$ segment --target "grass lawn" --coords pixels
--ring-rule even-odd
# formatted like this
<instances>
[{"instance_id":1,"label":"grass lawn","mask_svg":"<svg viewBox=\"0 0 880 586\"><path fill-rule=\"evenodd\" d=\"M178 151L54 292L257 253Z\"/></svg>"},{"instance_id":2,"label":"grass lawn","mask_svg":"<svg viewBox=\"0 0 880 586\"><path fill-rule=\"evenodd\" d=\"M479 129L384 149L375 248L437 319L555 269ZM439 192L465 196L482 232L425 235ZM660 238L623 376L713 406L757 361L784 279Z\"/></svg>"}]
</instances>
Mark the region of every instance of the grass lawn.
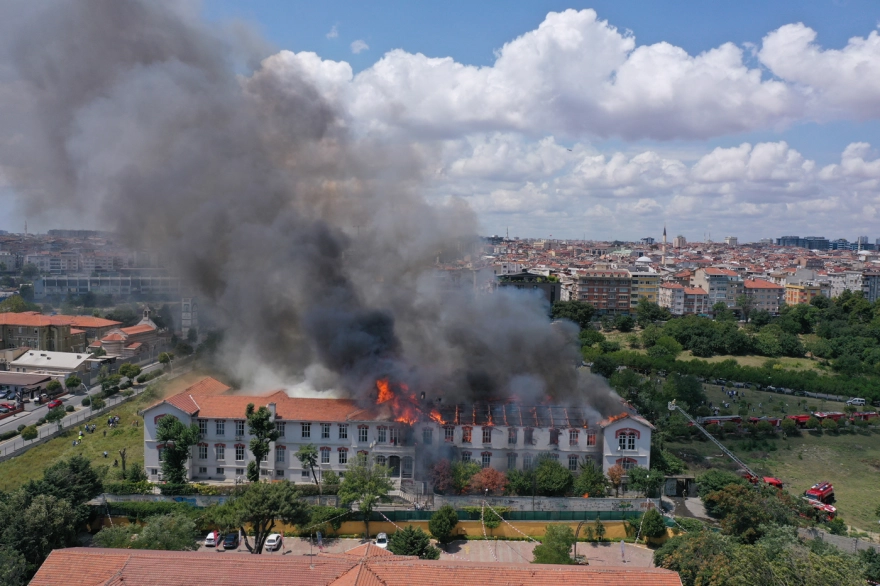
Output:
<instances>
[{"instance_id":1,"label":"grass lawn","mask_svg":"<svg viewBox=\"0 0 880 586\"><path fill-rule=\"evenodd\" d=\"M845 402L827 401L819 399L761 391L750 389L734 389L745 395L741 400L751 404L754 411L749 411L749 417L774 416L789 415L805 413L812 411L844 411ZM703 384L708 400L716 406L720 406L723 401L730 402L733 414L738 414L739 403L735 403L722 391L720 386L708 384Z\"/></svg>"},{"instance_id":2,"label":"grass lawn","mask_svg":"<svg viewBox=\"0 0 880 586\"><path fill-rule=\"evenodd\" d=\"M136 412L163 398L179 392L205 375L191 372L170 381L158 383L158 394L150 397L140 396L127 401L111 411L90 421L98 427L93 434L85 434L82 443L75 447L71 444L78 435L79 427L70 428L67 433L30 449L22 454L0 464L0 490L7 491L15 489L29 480L42 478L43 470L58 461L77 455L82 455L90 460L95 467L105 466L112 467L113 459L119 459L119 450L126 449L126 463L138 462L143 464L143 420ZM111 415L118 415L121 423L114 429L107 427L107 418ZM108 451L108 458L103 457L103 451ZM135 421L139 422L137 428L131 424Z\"/></svg>"},{"instance_id":3,"label":"grass lawn","mask_svg":"<svg viewBox=\"0 0 880 586\"><path fill-rule=\"evenodd\" d=\"M878 519L874 512L880 504L880 493L877 488L880 477L880 429L836 435L803 433L800 437L772 440L757 450L743 451L743 441L726 439L722 442L758 474L777 476L792 494L801 494L814 483L821 481L833 482L840 516L849 524L863 531L876 531ZM666 447L686 460L691 471L698 474L711 467L735 470L736 466L713 444L708 441L668 442ZM768 449L775 444L776 450Z\"/></svg>"}]
</instances>

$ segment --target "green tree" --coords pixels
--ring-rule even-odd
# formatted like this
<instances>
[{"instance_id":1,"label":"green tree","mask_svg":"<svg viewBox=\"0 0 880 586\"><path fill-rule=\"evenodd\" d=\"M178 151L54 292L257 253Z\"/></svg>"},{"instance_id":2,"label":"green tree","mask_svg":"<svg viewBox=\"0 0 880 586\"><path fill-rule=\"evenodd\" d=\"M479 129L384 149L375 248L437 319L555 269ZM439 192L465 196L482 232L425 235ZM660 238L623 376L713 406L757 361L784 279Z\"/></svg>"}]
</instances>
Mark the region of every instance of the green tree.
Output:
<instances>
[{"instance_id":1,"label":"green tree","mask_svg":"<svg viewBox=\"0 0 880 586\"><path fill-rule=\"evenodd\" d=\"M725 302L720 301L713 304L712 308L713 315L715 320L720 321L731 321L735 320L735 316L733 312L728 308Z\"/></svg>"},{"instance_id":2,"label":"green tree","mask_svg":"<svg viewBox=\"0 0 880 586\"><path fill-rule=\"evenodd\" d=\"M338 497L342 505L347 506L354 502L358 503L358 508L362 515L365 524L366 538L369 539L369 518L375 506L381 501L389 501L388 494L394 486L389 478L389 471L388 467L375 464L373 460L363 454L359 454L354 462L349 465L338 492Z\"/></svg>"},{"instance_id":3,"label":"green tree","mask_svg":"<svg viewBox=\"0 0 880 586\"><path fill-rule=\"evenodd\" d=\"M649 470L643 467L635 466L629 470L630 487L641 492L646 496L654 496L664 481L664 476L659 470Z\"/></svg>"},{"instance_id":4,"label":"green tree","mask_svg":"<svg viewBox=\"0 0 880 586\"><path fill-rule=\"evenodd\" d=\"M434 560L439 559L440 553L439 549L431 545L429 536L420 528L415 528L411 525L403 529L397 531L392 534L389 540L388 547L389 551L397 555L413 556L417 556L421 559L427 559Z\"/></svg>"},{"instance_id":5,"label":"green tree","mask_svg":"<svg viewBox=\"0 0 880 586\"><path fill-rule=\"evenodd\" d=\"M46 387L46 391L51 394L59 392L62 388L62 384L56 379L52 379L47 383Z\"/></svg>"},{"instance_id":6,"label":"green tree","mask_svg":"<svg viewBox=\"0 0 880 586\"><path fill-rule=\"evenodd\" d=\"M440 543L444 545L449 543L455 539L453 533L459 521L458 515L456 511L452 506L447 504L441 507L433 513L429 521L428 527L431 534Z\"/></svg>"},{"instance_id":7,"label":"green tree","mask_svg":"<svg viewBox=\"0 0 880 586\"><path fill-rule=\"evenodd\" d=\"M569 492L573 483L573 476L570 470L563 466L557 461L548 457L541 457L535 471L538 493L544 496L563 496Z\"/></svg>"},{"instance_id":8,"label":"green tree","mask_svg":"<svg viewBox=\"0 0 880 586\"><path fill-rule=\"evenodd\" d=\"M26 490L32 494L44 494L67 500L72 506L77 507L98 496L102 491L102 482L97 472L92 468L91 463L87 458L77 455L65 460L60 461L46 468L41 479L37 481L32 481L25 485Z\"/></svg>"},{"instance_id":9,"label":"green tree","mask_svg":"<svg viewBox=\"0 0 880 586\"><path fill-rule=\"evenodd\" d=\"M652 508L647 511L643 516L641 522L641 533L645 536L651 538L658 538L667 534L665 523L662 516L659 512Z\"/></svg>"},{"instance_id":10,"label":"green tree","mask_svg":"<svg viewBox=\"0 0 880 586\"><path fill-rule=\"evenodd\" d=\"M177 551L194 551L198 549L196 527L194 521L188 516L180 512L150 517L146 525L141 531L136 542L136 548L141 549Z\"/></svg>"},{"instance_id":11,"label":"green tree","mask_svg":"<svg viewBox=\"0 0 880 586\"><path fill-rule=\"evenodd\" d=\"M25 440L29 441L38 438L38 430L36 425L31 425L24 428L21 432L21 437Z\"/></svg>"},{"instance_id":12,"label":"green tree","mask_svg":"<svg viewBox=\"0 0 880 586\"><path fill-rule=\"evenodd\" d=\"M83 520L69 501L45 494L32 494L22 488L0 500L0 542L5 547L18 552L23 555L31 571L35 570L45 559L52 550L76 545L78 527Z\"/></svg>"},{"instance_id":13,"label":"green tree","mask_svg":"<svg viewBox=\"0 0 880 586\"><path fill-rule=\"evenodd\" d=\"M99 396L92 396L90 402L90 407L92 411L97 411L103 409L106 405L105 400Z\"/></svg>"},{"instance_id":14,"label":"green tree","mask_svg":"<svg viewBox=\"0 0 880 586\"><path fill-rule=\"evenodd\" d=\"M546 564L570 564L574 563L570 555L571 548L575 541L574 535L572 529L567 525L555 525L551 524L546 527L545 532L540 545L536 546L533 551L534 559L533 563Z\"/></svg>"},{"instance_id":15,"label":"green tree","mask_svg":"<svg viewBox=\"0 0 880 586\"><path fill-rule=\"evenodd\" d=\"M590 304L578 301L558 301L553 304L551 308L551 317L554 319L567 319L577 324L582 328L588 328L596 309Z\"/></svg>"},{"instance_id":16,"label":"green tree","mask_svg":"<svg viewBox=\"0 0 880 586\"><path fill-rule=\"evenodd\" d=\"M338 475L332 470L328 470L323 472L321 481L322 487L322 491L326 490L331 487L335 490L337 489L340 483L340 479Z\"/></svg>"},{"instance_id":17,"label":"green tree","mask_svg":"<svg viewBox=\"0 0 880 586\"><path fill-rule=\"evenodd\" d=\"M751 295L740 294L736 299L736 304L740 309L744 319L748 324L749 318L756 304L756 300Z\"/></svg>"},{"instance_id":18,"label":"green tree","mask_svg":"<svg viewBox=\"0 0 880 586\"><path fill-rule=\"evenodd\" d=\"M654 565L677 572L685 586L725 586L731 573L731 559L736 546L724 536L710 531L698 531L676 536L666 541L654 554Z\"/></svg>"},{"instance_id":19,"label":"green tree","mask_svg":"<svg viewBox=\"0 0 880 586\"><path fill-rule=\"evenodd\" d=\"M349 510L337 507L316 505L309 508L310 517L309 524L310 531L323 530L327 533L331 530L335 533L339 531L343 522L349 517Z\"/></svg>"},{"instance_id":20,"label":"green tree","mask_svg":"<svg viewBox=\"0 0 880 586\"><path fill-rule=\"evenodd\" d=\"M654 358L668 358L675 359L683 351L683 347L673 338L669 336L661 336L647 351L648 355Z\"/></svg>"},{"instance_id":21,"label":"green tree","mask_svg":"<svg viewBox=\"0 0 880 586\"><path fill-rule=\"evenodd\" d=\"M592 327L589 326L582 329L579 334L579 339L581 346L591 347L602 342L606 339L602 333Z\"/></svg>"},{"instance_id":22,"label":"green tree","mask_svg":"<svg viewBox=\"0 0 880 586\"><path fill-rule=\"evenodd\" d=\"M657 303L652 302L645 298L640 298L636 310L636 318L639 325L643 328L645 328L657 321L665 321L672 318L668 310L660 307Z\"/></svg>"},{"instance_id":23,"label":"green tree","mask_svg":"<svg viewBox=\"0 0 880 586\"><path fill-rule=\"evenodd\" d=\"M187 469L186 465L190 455L190 447L199 442L199 427L194 423L189 426L184 425L181 421L169 414L160 419L157 426L156 435L157 442L164 445L161 452L162 458L161 466L165 481L170 484L185 484L187 480Z\"/></svg>"},{"instance_id":24,"label":"green tree","mask_svg":"<svg viewBox=\"0 0 880 586\"><path fill-rule=\"evenodd\" d=\"M23 586L28 583L28 579L30 574L27 562L24 556L16 550L4 546L0 546L0 584L7 586Z\"/></svg>"},{"instance_id":25,"label":"green tree","mask_svg":"<svg viewBox=\"0 0 880 586\"><path fill-rule=\"evenodd\" d=\"M119 367L119 374L127 378L132 379L136 378L141 372L141 367L135 364L130 363L126 363Z\"/></svg>"},{"instance_id":26,"label":"green tree","mask_svg":"<svg viewBox=\"0 0 880 586\"><path fill-rule=\"evenodd\" d=\"M787 436L795 436L799 434L798 429L796 423L792 420L787 418L782 420L781 426L783 433Z\"/></svg>"},{"instance_id":27,"label":"green tree","mask_svg":"<svg viewBox=\"0 0 880 586\"><path fill-rule=\"evenodd\" d=\"M59 422L64 418L66 414L63 406L59 406L54 408L49 411L45 417L46 421L50 423L54 423Z\"/></svg>"},{"instance_id":28,"label":"green tree","mask_svg":"<svg viewBox=\"0 0 880 586\"><path fill-rule=\"evenodd\" d=\"M35 264L29 263L23 266L21 273L23 278L28 281L31 281L32 279L40 274L39 268Z\"/></svg>"},{"instance_id":29,"label":"green tree","mask_svg":"<svg viewBox=\"0 0 880 586\"><path fill-rule=\"evenodd\" d=\"M880 552L873 548L868 548L857 551L864 568L864 578L873 582L880 582Z\"/></svg>"},{"instance_id":30,"label":"green tree","mask_svg":"<svg viewBox=\"0 0 880 586\"><path fill-rule=\"evenodd\" d=\"M715 469L711 469L697 479L697 488L699 497L704 497L713 492L721 490L731 484L735 484L744 486L748 486L748 481L738 475L728 471Z\"/></svg>"},{"instance_id":31,"label":"green tree","mask_svg":"<svg viewBox=\"0 0 880 586\"><path fill-rule=\"evenodd\" d=\"M252 437L249 447L254 457L247 465L247 477L250 482L258 482L260 475L260 463L269 454L270 443L275 441L280 437L280 433L271 419L271 414L266 406L262 406L257 410L251 402L246 408L246 415L249 431Z\"/></svg>"},{"instance_id":32,"label":"green tree","mask_svg":"<svg viewBox=\"0 0 880 586\"><path fill-rule=\"evenodd\" d=\"M706 402L706 395L700 382L696 377L689 375L683 375L675 373L668 377L663 386L663 392L667 401L671 400L675 400L685 405L686 410L692 411Z\"/></svg>"},{"instance_id":33,"label":"green tree","mask_svg":"<svg viewBox=\"0 0 880 586\"><path fill-rule=\"evenodd\" d=\"M73 390L77 389L81 386L82 382L80 378L74 375L72 375L66 379L65 384L67 388Z\"/></svg>"},{"instance_id":34,"label":"green tree","mask_svg":"<svg viewBox=\"0 0 880 586\"><path fill-rule=\"evenodd\" d=\"M636 323L634 319L630 315L626 314L621 314L615 317L614 324L615 328L621 332L626 333L632 331Z\"/></svg>"},{"instance_id":35,"label":"green tree","mask_svg":"<svg viewBox=\"0 0 880 586\"><path fill-rule=\"evenodd\" d=\"M267 537L272 533L278 521L291 525L304 526L309 520L309 508L300 497L295 485L286 480L272 483L258 482L248 485L225 504L218 507L213 512L214 522L221 526L238 527L244 537L244 544L251 554L261 554ZM250 525L253 536L253 546L245 530L245 525Z\"/></svg>"},{"instance_id":36,"label":"green tree","mask_svg":"<svg viewBox=\"0 0 880 586\"><path fill-rule=\"evenodd\" d=\"M135 524L123 525L117 524L110 527L104 527L98 533L94 535L93 542L98 546L104 548L121 549L136 548L135 542L141 529L139 525Z\"/></svg>"},{"instance_id":37,"label":"green tree","mask_svg":"<svg viewBox=\"0 0 880 586\"><path fill-rule=\"evenodd\" d=\"M470 461L466 462L460 461L456 461L451 464L452 488L456 494L461 494L469 489L471 485L471 480L480 470L480 466L476 462Z\"/></svg>"},{"instance_id":38,"label":"green tree","mask_svg":"<svg viewBox=\"0 0 880 586\"><path fill-rule=\"evenodd\" d=\"M158 361L162 364L166 366L170 364L174 357L173 353L163 352L158 355Z\"/></svg>"},{"instance_id":39,"label":"green tree","mask_svg":"<svg viewBox=\"0 0 880 586\"><path fill-rule=\"evenodd\" d=\"M606 533L605 527L600 518L597 517L595 524L595 528L594 531L597 541L603 541Z\"/></svg>"},{"instance_id":40,"label":"green tree","mask_svg":"<svg viewBox=\"0 0 880 586\"><path fill-rule=\"evenodd\" d=\"M304 466L308 466L312 474L315 484L318 486L319 494L322 494L321 486L316 476L315 469L318 463L318 449L312 444L301 445L295 455L295 456Z\"/></svg>"},{"instance_id":41,"label":"green tree","mask_svg":"<svg viewBox=\"0 0 880 586\"><path fill-rule=\"evenodd\" d=\"M604 497L608 483L600 466L591 458L586 458L579 461L579 473L574 480L574 492L578 495L590 495L591 497L598 498Z\"/></svg>"}]
</instances>

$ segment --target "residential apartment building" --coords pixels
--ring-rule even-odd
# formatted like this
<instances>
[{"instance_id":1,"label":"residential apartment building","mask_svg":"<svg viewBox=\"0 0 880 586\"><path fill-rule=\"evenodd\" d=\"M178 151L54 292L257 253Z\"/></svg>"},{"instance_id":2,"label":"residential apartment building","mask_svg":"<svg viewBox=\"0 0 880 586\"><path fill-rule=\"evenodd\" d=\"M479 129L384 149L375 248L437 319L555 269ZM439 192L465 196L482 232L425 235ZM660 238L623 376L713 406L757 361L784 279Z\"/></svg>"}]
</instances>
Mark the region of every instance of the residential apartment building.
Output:
<instances>
[{"instance_id":1,"label":"residential apartment building","mask_svg":"<svg viewBox=\"0 0 880 586\"><path fill-rule=\"evenodd\" d=\"M831 298L837 298L846 290L853 292L862 290L862 285L863 277L861 271L845 271L841 273L835 273L830 275L831 289Z\"/></svg>"},{"instance_id":2,"label":"residential apartment building","mask_svg":"<svg viewBox=\"0 0 880 586\"><path fill-rule=\"evenodd\" d=\"M717 267L698 268L691 279L691 286L700 288L707 293L710 307L719 302L723 302L729 308L735 307L737 297L744 293L742 276L734 271Z\"/></svg>"},{"instance_id":3,"label":"residential apartment building","mask_svg":"<svg viewBox=\"0 0 880 586\"><path fill-rule=\"evenodd\" d=\"M682 235L678 235L672 239L672 244L673 248L684 248L687 244L686 238Z\"/></svg>"},{"instance_id":4,"label":"residential apartment building","mask_svg":"<svg viewBox=\"0 0 880 586\"><path fill-rule=\"evenodd\" d=\"M631 302L631 309L635 310L640 299L645 299L653 303L658 303L658 290L660 283L660 275L647 267L638 267L639 270L630 271L631 279L631 290L630 294Z\"/></svg>"},{"instance_id":5,"label":"residential apartment building","mask_svg":"<svg viewBox=\"0 0 880 586\"><path fill-rule=\"evenodd\" d=\"M56 277L42 277L34 279L34 299L39 301L51 296L81 295L89 292L124 296L133 295L149 295L172 298L180 298L182 289L180 279L175 277L159 276L136 276L94 277L58 276Z\"/></svg>"},{"instance_id":6,"label":"residential apartment building","mask_svg":"<svg viewBox=\"0 0 880 586\"><path fill-rule=\"evenodd\" d=\"M578 271L573 275L565 279L564 284L567 291L567 300L575 300L589 303L594 306L599 314L610 314L629 313L632 306L631 295L631 277L629 271L616 269L588 269Z\"/></svg>"},{"instance_id":7,"label":"residential apartment building","mask_svg":"<svg viewBox=\"0 0 880 586\"><path fill-rule=\"evenodd\" d=\"M496 286L505 289L514 289L533 292L541 295L546 298L550 305L560 300L562 284L555 279L551 280L547 277L537 274L525 272L520 274L500 275L496 275Z\"/></svg>"},{"instance_id":8,"label":"residential apartment building","mask_svg":"<svg viewBox=\"0 0 880 586\"><path fill-rule=\"evenodd\" d=\"M312 474L294 455L301 445L311 444L319 448L318 477L330 470L343 476L350 461L361 453L390 468L395 485L404 481L427 482L429 468L440 457L476 462L499 470L530 469L545 455L576 471L579 461L589 457L606 470L617 463L626 468L650 465L651 424L634 413L624 413L602 421L586 417L593 410L567 406L522 406L516 403L491 403L443 406L424 404L433 417L418 418L412 423L397 421L388 402L365 408L348 399L292 398L282 391L259 395L230 394L230 388L213 378L205 378L187 389L144 410L145 467L151 480L159 480L163 445L156 440L156 428L161 417L172 416L186 424L197 423L202 436L188 463L191 480L232 481L245 475L248 462L254 458L248 448L250 438L245 417L246 405L266 406L282 437L271 444L269 455L260 465L261 477L310 483Z\"/></svg>"},{"instance_id":9,"label":"residential apartment building","mask_svg":"<svg viewBox=\"0 0 880 586\"><path fill-rule=\"evenodd\" d=\"M816 284L786 284L784 291L784 300L787 305L808 304L812 298L823 294L821 285Z\"/></svg>"},{"instance_id":10,"label":"residential apartment building","mask_svg":"<svg viewBox=\"0 0 880 586\"><path fill-rule=\"evenodd\" d=\"M862 276L862 285L861 289L866 297L870 302L874 302L880 299L880 272L874 271L865 271Z\"/></svg>"},{"instance_id":11,"label":"residential apartment building","mask_svg":"<svg viewBox=\"0 0 880 586\"><path fill-rule=\"evenodd\" d=\"M708 293L699 287L686 287L678 283L671 282L660 285L658 305L669 310L672 315L708 315L711 310Z\"/></svg>"},{"instance_id":12,"label":"residential apartment building","mask_svg":"<svg viewBox=\"0 0 880 586\"><path fill-rule=\"evenodd\" d=\"M754 310L765 310L772 314L778 314L780 305L784 298L785 288L780 285L761 279L747 279L744 284L745 295L751 298L754 302Z\"/></svg>"}]
</instances>

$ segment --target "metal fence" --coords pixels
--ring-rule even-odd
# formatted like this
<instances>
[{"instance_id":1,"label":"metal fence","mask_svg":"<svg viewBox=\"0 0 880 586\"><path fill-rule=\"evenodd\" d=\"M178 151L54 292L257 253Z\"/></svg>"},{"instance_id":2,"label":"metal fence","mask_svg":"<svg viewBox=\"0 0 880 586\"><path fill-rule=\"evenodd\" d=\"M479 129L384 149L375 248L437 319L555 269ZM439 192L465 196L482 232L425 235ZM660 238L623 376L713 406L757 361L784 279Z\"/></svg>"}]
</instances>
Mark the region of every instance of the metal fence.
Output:
<instances>
[{"instance_id":1,"label":"metal fence","mask_svg":"<svg viewBox=\"0 0 880 586\"><path fill-rule=\"evenodd\" d=\"M63 418L59 424L45 424L39 428L37 438L30 440L26 440L18 436L0 444L0 462L16 456L37 444L43 443L68 431L72 427L107 413L126 401L136 397L143 393L148 385L138 388L132 387L133 394L128 397L118 394L105 399L105 407L98 409L89 408L69 415ZM169 380L189 372L191 368L183 369L158 377L154 380L164 379Z\"/></svg>"},{"instance_id":2,"label":"metal fence","mask_svg":"<svg viewBox=\"0 0 880 586\"><path fill-rule=\"evenodd\" d=\"M834 535L814 528L800 528L798 531L800 537L807 539L818 539L831 544L848 553L856 554L859 550L872 549L880 551L880 544L856 538L843 536Z\"/></svg>"},{"instance_id":3,"label":"metal fence","mask_svg":"<svg viewBox=\"0 0 880 586\"><path fill-rule=\"evenodd\" d=\"M594 521L598 519L606 521L634 520L640 517L641 512L629 511L569 511L511 511L502 514L503 518L509 521L537 521L542 522L565 521ZM417 521L429 521L434 511L412 510L395 510L391 511L383 510L381 516L377 511L372 514L371 521L383 521L383 516L394 522ZM457 511L459 519L463 521L470 520L479 520L479 513L474 514L463 510Z\"/></svg>"}]
</instances>

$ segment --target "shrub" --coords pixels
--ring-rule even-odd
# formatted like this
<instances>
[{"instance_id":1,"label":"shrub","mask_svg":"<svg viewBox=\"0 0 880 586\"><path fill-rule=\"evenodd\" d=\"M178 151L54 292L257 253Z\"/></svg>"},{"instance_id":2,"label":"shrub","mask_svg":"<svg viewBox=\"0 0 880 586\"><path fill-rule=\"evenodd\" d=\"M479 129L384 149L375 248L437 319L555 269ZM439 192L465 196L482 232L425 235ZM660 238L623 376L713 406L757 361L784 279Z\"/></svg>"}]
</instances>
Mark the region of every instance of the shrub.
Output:
<instances>
[{"instance_id":1,"label":"shrub","mask_svg":"<svg viewBox=\"0 0 880 586\"><path fill-rule=\"evenodd\" d=\"M67 405L65 408L65 412L70 413L74 412L75 411L75 407L72 405Z\"/></svg>"},{"instance_id":2,"label":"shrub","mask_svg":"<svg viewBox=\"0 0 880 586\"><path fill-rule=\"evenodd\" d=\"M87 407L91 405L91 399L90 397L86 397L82 400L81 404L82 406Z\"/></svg>"},{"instance_id":3,"label":"shrub","mask_svg":"<svg viewBox=\"0 0 880 586\"><path fill-rule=\"evenodd\" d=\"M28 440L32 440L38 438L38 431L36 425L26 426L21 432L22 439Z\"/></svg>"},{"instance_id":4,"label":"shrub","mask_svg":"<svg viewBox=\"0 0 880 586\"><path fill-rule=\"evenodd\" d=\"M822 421L822 430L832 433L836 433L838 430L838 424L834 420L830 419L826 419Z\"/></svg>"},{"instance_id":5,"label":"shrub","mask_svg":"<svg viewBox=\"0 0 880 586\"><path fill-rule=\"evenodd\" d=\"M20 433L16 430L10 430L10 431L0 434L0 441L5 441L14 437L18 435Z\"/></svg>"},{"instance_id":6,"label":"shrub","mask_svg":"<svg viewBox=\"0 0 880 586\"><path fill-rule=\"evenodd\" d=\"M105 482L103 485L103 491L110 494L119 495L142 494L152 494L153 490L153 485L145 481L138 482L124 481L117 481L115 482Z\"/></svg>"},{"instance_id":7,"label":"shrub","mask_svg":"<svg viewBox=\"0 0 880 586\"><path fill-rule=\"evenodd\" d=\"M187 484L172 484L163 484L159 485L159 490L162 495L183 496L198 494L198 489L195 485Z\"/></svg>"},{"instance_id":8,"label":"shrub","mask_svg":"<svg viewBox=\"0 0 880 586\"><path fill-rule=\"evenodd\" d=\"M94 397L91 402L91 408L94 410L98 410L102 409L107 405L104 399L100 397Z\"/></svg>"},{"instance_id":9,"label":"shrub","mask_svg":"<svg viewBox=\"0 0 880 586\"><path fill-rule=\"evenodd\" d=\"M796 423L792 420L787 418L782 421L781 426L784 433L788 436L795 436L799 434L798 429Z\"/></svg>"},{"instance_id":10,"label":"shrub","mask_svg":"<svg viewBox=\"0 0 880 586\"><path fill-rule=\"evenodd\" d=\"M46 422L46 421L45 417L42 417L38 419L36 423L37 426L42 425Z\"/></svg>"},{"instance_id":11,"label":"shrub","mask_svg":"<svg viewBox=\"0 0 880 586\"><path fill-rule=\"evenodd\" d=\"M122 396L127 397L131 397L134 393L135 392L129 389L127 389L121 392L121 394Z\"/></svg>"},{"instance_id":12,"label":"shrub","mask_svg":"<svg viewBox=\"0 0 880 586\"><path fill-rule=\"evenodd\" d=\"M26 426L24 424L20 424L17 428L17 430L20 434L24 428L25 429Z\"/></svg>"},{"instance_id":13,"label":"shrub","mask_svg":"<svg viewBox=\"0 0 880 586\"><path fill-rule=\"evenodd\" d=\"M820 429L820 421L815 417L811 416L807 421L806 423L806 427L808 428L817 430Z\"/></svg>"}]
</instances>

